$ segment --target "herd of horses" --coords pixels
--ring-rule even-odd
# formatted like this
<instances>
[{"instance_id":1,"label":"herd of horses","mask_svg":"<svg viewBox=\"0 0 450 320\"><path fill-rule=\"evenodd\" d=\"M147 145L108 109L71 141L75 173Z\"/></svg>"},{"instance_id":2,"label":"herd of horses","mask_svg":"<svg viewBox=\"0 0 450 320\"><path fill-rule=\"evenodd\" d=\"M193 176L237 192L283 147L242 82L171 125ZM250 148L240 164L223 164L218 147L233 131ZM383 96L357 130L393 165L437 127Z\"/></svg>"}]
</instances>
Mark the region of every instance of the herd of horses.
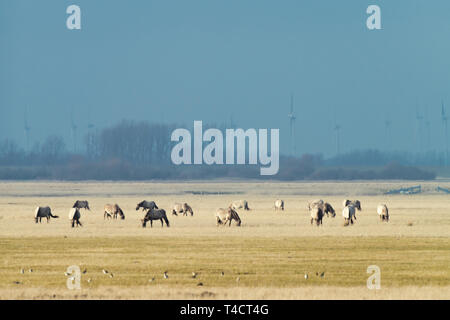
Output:
<instances>
[{"instance_id":1,"label":"herd of horses","mask_svg":"<svg viewBox=\"0 0 450 320\"><path fill-rule=\"evenodd\" d=\"M226 225L231 226L233 219L236 223L236 226L240 226L242 222L236 210L241 209L249 211L250 209L247 200L240 200L232 202L227 208L220 208L215 211L216 225ZM154 220L160 220L162 228L165 223L168 228L170 224L165 210L158 207L154 201L148 201L144 200L137 204L136 211L142 209L146 216L140 220L144 229L149 221L152 228ZM335 218L336 214L335 209L327 202L321 199L317 199L309 202L307 206L310 213L311 223L319 226L323 224L323 216ZM342 215L344 219L344 226L353 225L356 220L356 211L362 211L360 200L350 200L346 199L343 203L343 208ZM80 209L90 210L88 201L84 200L83 201L77 200L69 211L69 218L72 228L76 226L83 226L80 221L81 215ZM125 219L125 214L118 204L106 204L104 207L104 219ZM42 218L46 218L48 223L51 218L59 218L59 216L52 214L51 207L37 207L35 211L35 223L41 222ZM195 215L192 207L186 203L175 203L172 208L172 215L184 214L182 216ZM381 221L389 222L389 212L386 204L378 204L377 211ZM284 200L277 199L274 204L275 211L279 210L284 211Z\"/></svg>"}]
</instances>

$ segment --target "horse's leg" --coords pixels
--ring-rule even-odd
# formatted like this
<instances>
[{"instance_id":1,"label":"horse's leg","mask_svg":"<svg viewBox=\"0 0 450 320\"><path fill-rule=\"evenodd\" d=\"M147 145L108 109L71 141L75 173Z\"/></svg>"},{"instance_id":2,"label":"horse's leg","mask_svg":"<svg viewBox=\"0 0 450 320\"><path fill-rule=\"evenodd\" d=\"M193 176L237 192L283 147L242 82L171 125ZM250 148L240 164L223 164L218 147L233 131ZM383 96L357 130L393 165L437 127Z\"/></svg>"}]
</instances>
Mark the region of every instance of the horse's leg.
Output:
<instances>
[{"instance_id":1,"label":"horse's leg","mask_svg":"<svg viewBox=\"0 0 450 320\"><path fill-rule=\"evenodd\" d=\"M161 224L163 228L164 222L163 224L163 220L164 219L160 218Z\"/></svg>"},{"instance_id":2,"label":"horse's leg","mask_svg":"<svg viewBox=\"0 0 450 320\"><path fill-rule=\"evenodd\" d=\"M152 221L154 220L150 219L151 227L152 229Z\"/></svg>"}]
</instances>

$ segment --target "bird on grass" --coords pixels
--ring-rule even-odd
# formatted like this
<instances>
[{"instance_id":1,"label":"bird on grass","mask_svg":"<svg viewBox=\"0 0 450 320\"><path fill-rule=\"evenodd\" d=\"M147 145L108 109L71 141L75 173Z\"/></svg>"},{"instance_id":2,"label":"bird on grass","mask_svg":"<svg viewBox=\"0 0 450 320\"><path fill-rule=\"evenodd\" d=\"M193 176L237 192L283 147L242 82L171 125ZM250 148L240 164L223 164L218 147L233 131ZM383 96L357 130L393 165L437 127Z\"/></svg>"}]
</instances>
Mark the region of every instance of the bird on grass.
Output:
<instances>
[{"instance_id":1,"label":"bird on grass","mask_svg":"<svg viewBox=\"0 0 450 320\"><path fill-rule=\"evenodd\" d=\"M149 282L154 282L155 281L155 277L154 277L150 279Z\"/></svg>"},{"instance_id":2,"label":"bird on grass","mask_svg":"<svg viewBox=\"0 0 450 320\"><path fill-rule=\"evenodd\" d=\"M222 276L224 276L224 272L222 270L221 275Z\"/></svg>"},{"instance_id":3,"label":"bird on grass","mask_svg":"<svg viewBox=\"0 0 450 320\"><path fill-rule=\"evenodd\" d=\"M87 270L88 269L85 269L81 272L84 274L86 274Z\"/></svg>"},{"instance_id":4,"label":"bird on grass","mask_svg":"<svg viewBox=\"0 0 450 320\"><path fill-rule=\"evenodd\" d=\"M24 269L20 269L20 273L23 274L24 274Z\"/></svg>"},{"instance_id":5,"label":"bird on grass","mask_svg":"<svg viewBox=\"0 0 450 320\"><path fill-rule=\"evenodd\" d=\"M196 285L199 286L203 286L203 284L204 283L200 282Z\"/></svg>"},{"instance_id":6,"label":"bird on grass","mask_svg":"<svg viewBox=\"0 0 450 320\"><path fill-rule=\"evenodd\" d=\"M304 276L305 280L309 279L308 278L308 274L306 272Z\"/></svg>"},{"instance_id":7,"label":"bird on grass","mask_svg":"<svg viewBox=\"0 0 450 320\"><path fill-rule=\"evenodd\" d=\"M102 271L104 274L108 274L108 270L103 269Z\"/></svg>"},{"instance_id":8,"label":"bird on grass","mask_svg":"<svg viewBox=\"0 0 450 320\"><path fill-rule=\"evenodd\" d=\"M15 281L12 283L17 284L22 284L22 283L18 281Z\"/></svg>"},{"instance_id":9,"label":"bird on grass","mask_svg":"<svg viewBox=\"0 0 450 320\"><path fill-rule=\"evenodd\" d=\"M71 274L72 273L65 272L64 275L66 276L70 276Z\"/></svg>"},{"instance_id":10,"label":"bird on grass","mask_svg":"<svg viewBox=\"0 0 450 320\"><path fill-rule=\"evenodd\" d=\"M322 272L320 275L321 278L323 278L325 274L325 272Z\"/></svg>"},{"instance_id":11,"label":"bird on grass","mask_svg":"<svg viewBox=\"0 0 450 320\"><path fill-rule=\"evenodd\" d=\"M93 280L90 278L86 281L89 283Z\"/></svg>"},{"instance_id":12,"label":"bird on grass","mask_svg":"<svg viewBox=\"0 0 450 320\"><path fill-rule=\"evenodd\" d=\"M110 273L109 276L111 278L113 278L114 274L113 276L113 273Z\"/></svg>"},{"instance_id":13,"label":"bird on grass","mask_svg":"<svg viewBox=\"0 0 450 320\"><path fill-rule=\"evenodd\" d=\"M168 279L169 277L167 273L167 271L165 271L163 277L165 278L163 279Z\"/></svg>"},{"instance_id":14,"label":"bird on grass","mask_svg":"<svg viewBox=\"0 0 450 320\"><path fill-rule=\"evenodd\" d=\"M196 272L192 272L192 278L196 279L195 278L197 277L197 273Z\"/></svg>"},{"instance_id":15,"label":"bird on grass","mask_svg":"<svg viewBox=\"0 0 450 320\"><path fill-rule=\"evenodd\" d=\"M31 274L33 271L33 269L30 268L29 271Z\"/></svg>"}]
</instances>

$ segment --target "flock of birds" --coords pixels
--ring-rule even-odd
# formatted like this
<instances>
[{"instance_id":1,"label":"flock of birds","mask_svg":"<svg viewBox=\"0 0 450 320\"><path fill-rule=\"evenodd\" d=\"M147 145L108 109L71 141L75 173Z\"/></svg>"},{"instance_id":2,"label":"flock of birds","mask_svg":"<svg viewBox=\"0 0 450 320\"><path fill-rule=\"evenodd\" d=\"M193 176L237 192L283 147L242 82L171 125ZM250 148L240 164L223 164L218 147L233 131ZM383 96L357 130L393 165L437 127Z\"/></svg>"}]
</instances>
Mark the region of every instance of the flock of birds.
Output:
<instances>
[{"instance_id":1,"label":"flock of birds","mask_svg":"<svg viewBox=\"0 0 450 320\"><path fill-rule=\"evenodd\" d=\"M239 200L233 202L226 208L220 208L216 210L215 216L217 225L227 225L231 226L233 219L238 227L242 224L237 209L250 210L247 200ZM168 228L170 224L165 210L158 207L154 201L148 201L144 200L137 204L136 210L142 209L145 214L144 218L140 220L145 228L148 221L152 228L153 220L160 220L162 227L165 223ZM327 202L321 199L317 199L309 202L307 207L310 213L311 219L311 224L316 223L317 227L323 224L323 217L326 216L336 217L336 210ZM362 210L360 201L344 199L342 214L344 221L344 226L353 225L356 218L356 212ZM69 211L69 217L72 227L77 226L82 226L80 209L90 210L88 201L84 200L77 200ZM118 204L106 204L104 207L104 219L116 219L119 217L125 220L125 214ZM36 207L34 218L36 223L41 222L44 217L49 222L50 218L59 218L51 213L51 207ZM194 212L191 206L186 203L175 203L172 208L172 215L182 214L186 217L189 213L193 216ZM377 211L381 221L389 222L389 211L386 204L378 204ZM279 210L284 211L285 203L283 199L277 199L274 204L275 211Z\"/></svg>"}]
</instances>

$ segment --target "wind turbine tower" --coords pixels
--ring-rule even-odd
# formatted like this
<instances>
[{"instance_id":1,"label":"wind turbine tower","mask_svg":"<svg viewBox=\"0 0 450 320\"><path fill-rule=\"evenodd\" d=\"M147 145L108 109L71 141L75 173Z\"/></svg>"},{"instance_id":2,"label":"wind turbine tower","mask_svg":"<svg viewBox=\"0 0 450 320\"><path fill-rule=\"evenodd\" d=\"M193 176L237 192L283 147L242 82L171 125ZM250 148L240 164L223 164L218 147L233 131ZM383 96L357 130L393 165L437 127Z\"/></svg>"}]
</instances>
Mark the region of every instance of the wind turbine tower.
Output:
<instances>
[{"instance_id":1,"label":"wind turbine tower","mask_svg":"<svg viewBox=\"0 0 450 320\"><path fill-rule=\"evenodd\" d=\"M386 144L390 150L391 139L390 141L390 135L391 121L387 118L385 121L385 134Z\"/></svg>"},{"instance_id":2,"label":"wind turbine tower","mask_svg":"<svg viewBox=\"0 0 450 320\"><path fill-rule=\"evenodd\" d=\"M295 122L296 118L294 114L294 98L292 94L291 93L290 106L290 112L288 115L289 120L290 124L290 139L291 151L291 155L295 155L296 144L295 137Z\"/></svg>"},{"instance_id":3,"label":"wind turbine tower","mask_svg":"<svg viewBox=\"0 0 450 320\"><path fill-rule=\"evenodd\" d=\"M424 118L419 112L418 108L416 111L416 126L417 124L416 131L416 139L418 151L419 153L423 151L422 144L422 121Z\"/></svg>"},{"instance_id":4,"label":"wind turbine tower","mask_svg":"<svg viewBox=\"0 0 450 320\"><path fill-rule=\"evenodd\" d=\"M448 119L445 112L444 104L442 101L441 110L441 117L443 124L444 132L445 150L445 165L448 165L448 140L447 121Z\"/></svg>"},{"instance_id":5,"label":"wind turbine tower","mask_svg":"<svg viewBox=\"0 0 450 320\"><path fill-rule=\"evenodd\" d=\"M75 154L77 151L77 126L75 122L74 123L73 114L73 110L71 110L70 117L71 132L73 144L73 150Z\"/></svg>"},{"instance_id":6,"label":"wind turbine tower","mask_svg":"<svg viewBox=\"0 0 450 320\"><path fill-rule=\"evenodd\" d=\"M28 108L25 109L24 118L24 130L26 146L26 150L27 152L29 151L30 133L31 128L29 127L28 120Z\"/></svg>"}]
</instances>

